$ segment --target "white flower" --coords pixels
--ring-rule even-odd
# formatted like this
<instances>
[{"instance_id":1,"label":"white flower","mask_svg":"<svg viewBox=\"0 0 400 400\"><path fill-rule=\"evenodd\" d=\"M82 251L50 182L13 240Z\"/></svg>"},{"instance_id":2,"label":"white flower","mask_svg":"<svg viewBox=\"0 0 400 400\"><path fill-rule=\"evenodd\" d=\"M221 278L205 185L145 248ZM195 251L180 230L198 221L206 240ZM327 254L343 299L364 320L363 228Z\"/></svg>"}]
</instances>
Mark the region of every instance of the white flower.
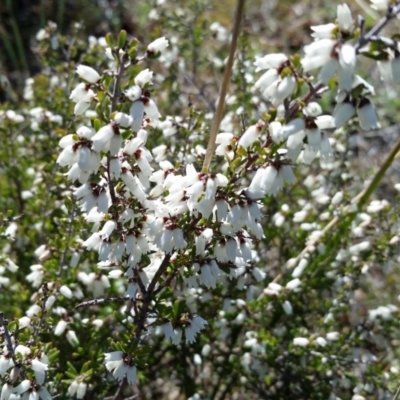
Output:
<instances>
[{"instance_id":1,"label":"white flower","mask_svg":"<svg viewBox=\"0 0 400 400\"><path fill-rule=\"evenodd\" d=\"M256 71L264 69L276 68L276 69L281 67L288 59L288 58L285 54L279 53L273 53L267 55L263 57L256 57L256 62L255 60L254 64L257 68L257 70Z\"/></svg>"},{"instance_id":2,"label":"white flower","mask_svg":"<svg viewBox=\"0 0 400 400\"><path fill-rule=\"evenodd\" d=\"M111 220L108 220L104 225L102 229L99 233L103 240L106 239L108 239L114 230L116 228L117 224L115 221Z\"/></svg>"},{"instance_id":3,"label":"white flower","mask_svg":"<svg viewBox=\"0 0 400 400\"><path fill-rule=\"evenodd\" d=\"M26 276L26 279L30 282L31 282L33 287L39 287L41 284L43 280L44 274L44 269L42 265L38 264L36 265L32 265L30 268L32 272Z\"/></svg>"},{"instance_id":4,"label":"white flower","mask_svg":"<svg viewBox=\"0 0 400 400\"><path fill-rule=\"evenodd\" d=\"M21 317L19 320L19 329L23 329L29 326L30 324L30 318L25 316L26 317Z\"/></svg>"},{"instance_id":5,"label":"white flower","mask_svg":"<svg viewBox=\"0 0 400 400\"><path fill-rule=\"evenodd\" d=\"M162 325L162 326L166 341L167 340L173 339L175 335L174 332L173 327L170 321L169 321Z\"/></svg>"},{"instance_id":6,"label":"white flower","mask_svg":"<svg viewBox=\"0 0 400 400\"><path fill-rule=\"evenodd\" d=\"M262 129L264 125L263 121L258 123L249 127L244 133L239 140L238 145L246 149L250 146L258 139L261 134Z\"/></svg>"},{"instance_id":7,"label":"white flower","mask_svg":"<svg viewBox=\"0 0 400 400\"><path fill-rule=\"evenodd\" d=\"M200 255L205 256L205 248L206 244L210 241L213 235L213 233L212 229L208 228L203 231L202 231L200 235L196 236L196 255Z\"/></svg>"},{"instance_id":8,"label":"white flower","mask_svg":"<svg viewBox=\"0 0 400 400\"><path fill-rule=\"evenodd\" d=\"M135 384L137 380L136 370L136 366L130 362L131 363L126 363L124 355L121 351L116 351L109 353L105 353L105 365L107 370L113 373L114 377L121 382L126 375L128 383L131 385Z\"/></svg>"},{"instance_id":9,"label":"white flower","mask_svg":"<svg viewBox=\"0 0 400 400\"><path fill-rule=\"evenodd\" d=\"M204 284L207 288L215 288L216 286L216 280L214 276L211 272L210 266L209 264L205 264L201 266L199 279L200 283Z\"/></svg>"},{"instance_id":10,"label":"white flower","mask_svg":"<svg viewBox=\"0 0 400 400\"><path fill-rule=\"evenodd\" d=\"M50 36L49 32L45 29L41 29L37 32L36 37L36 39L37 41L41 41L49 38Z\"/></svg>"},{"instance_id":11,"label":"white flower","mask_svg":"<svg viewBox=\"0 0 400 400\"><path fill-rule=\"evenodd\" d=\"M71 299L73 296L73 294L71 290L68 286L64 285L62 285L59 289L60 293L65 297Z\"/></svg>"},{"instance_id":12,"label":"white flower","mask_svg":"<svg viewBox=\"0 0 400 400\"><path fill-rule=\"evenodd\" d=\"M168 47L169 43L167 39L164 38L166 37L160 37L149 44L147 48L147 52L151 53L155 53L162 52Z\"/></svg>"},{"instance_id":13,"label":"white flower","mask_svg":"<svg viewBox=\"0 0 400 400\"><path fill-rule=\"evenodd\" d=\"M0 356L0 376L3 377L9 368L13 367L14 365L14 363L12 359L9 355L10 354L2 354L4 355Z\"/></svg>"},{"instance_id":14,"label":"white flower","mask_svg":"<svg viewBox=\"0 0 400 400\"><path fill-rule=\"evenodd\" d=\"M325 338L321 337L317 337L315 340L318 345L322 347L325 347L327 344L327 342Z\"/></svg>"},{"instance_id":15,"label":"white flower","mask_svg":"<svg viewBox=\"0 0 400 400\"><path fill-rule=\"evenodd\" d=\"M0 398L2 400L9 400L10 397L13 392L13 385L6 382L3 386L1 391Z\"/></svg>"},{"instance_id":16,"label":"white flower","mask_svg":"<svg viewBox=\"0 0 400 400\"><path fill-rule=\"evenodd\" d=\"M254 85L254 87L262 92L264 92L270 85L279 80L279 77L278 70L273 68L274 69L269 69L258 79Z\"/></svg>"},{"instance_id":17,"label":"white flower","mask_svg":"<svg viewBox=\"0 0 400 400\"><path fill-rule=\"evenodd\" d=\"M66 336L66 337L68 341L72 346L76 346L79 345L79 341L76 335L75 331L71 330L68 330Z\"/></svg>"},{"instance_id":18,"label":"white flower","mask_svg":"<svg viewBox=\"0 0 400 400\"><path fill-rule=\"evenodd\" d=\"M139 100L134 102L133 103L130 109L130 115L133 121L132 126L132 128L134 132L138 132L140 129L142 125L143 119L143 115L145 110L145 106L143 102L144 101Z\"/></svg>"},{"instance_id":19,"label":"white flower","mask_svg":"<svg viewBox=\"0 0 400 400\"><path fill-rule=\"evenodd\" d=\"M104 150L109 143L111 139L114 135L114 130L112 124L108 124L99 129L99 131L91 138L92 142L92 149L97 152Z\"/></svg>"},{"instance_id":20,"label":"white flower","mask_svg":"<svg viewBox=\"0 0 400 400\"><path fill-rule=\"evenodd\" d=\"M113 118L116 123L121 127L123 128L127 128L131 126L133 121L130 115L120 112L118 112Z\"/></svg>"},{"instance_id":21,"label":"white flower","mask_svg":"<svg viewBox=\"0 0 400 400\"><path fill-rule=\"evenodd\" d=\"M337 104L334 110L333 115L336 127L339 128L341 127L352 118L356 110L355 109L353 102L348 100L343 101L345 102L339 103Z\"/></svg>"},{"instance_id":22,"label":"white flower","mask_svg":"<svg viewBox=\"0 0 400 400\"><path fill-rule=\"evenodd\" d=\"M83 65L79 65L76 71L79 76L88 82L93 84L97 83L100 79L101 77L96 70L88 66Z\"/></svg>"},{"instance_id":23,"label":"white flower","mask_svg":"<svg viewBox=\"0 0 400 400\"><path fill-rule=\"evenodd\" d=\"M21 345L17 345L14 351L19 354L23 355L23 356L27 355L31 353L31 349L29 347Z\"/></svg>"},{"instance_id":24,"label":"white flower","mask_svg":"<svg viewBox=\"0 0 400 400\"><path fill-rule=\"evenodd\" d=\"M328 23L323 25L313 26L310 27L313 32L311 35L315 40L322 39L327 39L331 38L333 31L336 27L336 25L332 23Z\"/></svg>"},{"instance_id":25,"label":"white flower","mask_svg":"<svg viewBox=\"0 0 400 400\"><path fill-rule=\"evenodd\" d=\"M67 322L64 320L60 320L57 324L54 330L54 334L57 336L58 336L62 335L67 327Z\"/></svg>"},{"instance_id":26,"label":"white flower","mask_svg":"<svg viewBox=\"0 0 400 400\"><path fill-rule=\"evenodd\" d=\"M258 268L256 267L252 267L251 270L252 274L256 280L258 282L262 281L266 276L266 273L262 271Z\"/></svg>"},{"instance_id":27,"label":"white flower","mask_svg":"<svg viewBox=\"0 0 400 400\"><path fill-rule=\"evenodd\" d=\"M326 337L328 341L336 341L338 340L340 335L339 332L333 331L335 332L331 332L327 333Z\"/></svg>"},{"instance_id":28,"label":"white flower","mask_svg":"<svg viewBox=\"0 0 400 400\"><path fill-rule=\"evenodd\" d=\"M301 337L297 337L293 339L293 343L295 346L306 347L309 343L309 339Z\"/></svg>"},{"instance_id":29,"label":"white flower","mask_svg":"<svg viewBox=\"0 0 400 400\"><path fill-rule=\"evenodd\" d=\"M286 284L286 288L289 290L294 290L298 288L301 284L301 283L300 279L296 278L290 281Z\"/></svg>"},{"instance_id":30,"label":"white flower","mask_svg":"<svg viewBox=\"0 0 400 400\"><path fill-rule=\"evenodd\" d=\"M335 44L335 41L331 39L321 39L310 44L304 47L305 57L301 59L301 63L306 73L310 71L321 67L325 65L330 60L332 51Z\"/></svg>"},{"instance_id":31,"label":"white flower","mask_svg":"<svg viewBox=\"0 0 400 400\"><path fill-rule=\"evenodd\" d=\"M148 69L144 69L146 70L142 70L135 78L135 84L142 88L148 83L150 82L153 76L153 72ZM132 98L132 89L133 88L130 88L130 92L128 92ZM125 92L126 94L127 96L127 92ZM130 99L129 99L132 101L134 101Z\"/></svg>"},{"instance_id":32,"label":"white flower","mask_svg":"<svg viewBox=\"0 0 400 400\"><path fill-rule=\"evenodd\" d=\"M365 130L379 129L381 126L378 120L375 108L372 104L369 99L363 97L357 107L357 116L358 116L361 128Z\"/></svg>"},{"instance_id":33,"label":"white flower","mask_svg":"<svg viewBox=\"0 0 400 400\"><path fill-rule=\"evenodd\" d=\"M188 324L185 329L186 343L194 343L196 335L209 323L199 316L195 315L189 322L188 320Z\"/></svg>"},{"instance_id":34,"label":"white flower","mask_svg":"<svg viewBox=\"0 0 400 400\"><path fill-rule=\"evenodd\" d=\"M296 87L296 80L294 76L287 76L274 82L263 92L263 95L276 107L283 103L285 99L291 96L294 91Z\"/></svg>"},{"instance_id":35,"label":"white flower","mask_svg":"<svg viewBox=\"0 0 400 400\"><path fill-rule=\"evenodd\" d=\"M342 32L346 32L348 33L353 31L355 27L351 12L347 4L341 4L343 5L338 5L337 10L337 16L339 27L339 28Z\"/></svg>"},{"instance_id":36,"label":"white flower","mask_svg":"<svg viewBox=\"0 0 400 400\"><path fill-rule=\"evenodd\" d=\"M284 311L287 315L289 315L293 314L293 308L291 304L288 300L287 300L282 303L282 307Z\"/></svg>"},{"instance_id":37,"label":"white flower","mask_svg":"<svg viewBox=\"0 0 400 400\"><path fill-rule=\"evenodd\" d=\"M45 380L46 372L48 369L48 365L40 361L36 358L35 358L31 360L31 367L34 372L35 372L36 382L37 384L41 385L43 384Z\"/></svg>"},{"instance_id":38,"label":"white flower","mask_svg":"<svg viewBox=\"0 0 400 400\"><path fill-rule=\"evenodd\" d=\"M81 102L85 102L90 103L93 99L95 95L94 91L90 89L86 83L82 82L81 82L72 91L69 98L74 102L76 103Z\"/></svg>"},{"instance_id":39,"label":"white flower","mask_svg":"<svg viewBox=\"0 0 400 400\"><path fill-rule=\"evenodd\" d=\"M140 86L136 85L130 87L124 92L126 96L130 101L134 102L138 100L141 96L142 94L142 90ZM151 77L150 78L151 80Z\"/></svg>"},{"instance_id":40,"label":"white flower","mask_svg":"<svg viewBox=\"0 0 400 400\"><path fill-rule=\"evenodd\" d=\"M372 8L377 10L380 11L387 11L388 7L390 3L390 0L370 0L372 4L371 5Z\"/></svg>"},{"instance_id":41,"label":"white flower","mask_svg":"<svg viewBox=\"0 0 400 400\"><path fill-rule=\"evenodd\" d=\"M76 394L78 400L79 399L83 399L85 395L87 388L87 384L83 382L79 382L76 380L74 380L70 385L68 388L68 392L67 390L68 395L73 396Z\"/></svg>"},{"instance_id":42,"label":"white flower","mask_svg":"<svg viewBox=\"0 0 400 400\"><path fill-rule=\"evenodd\" d=\"M143 101L144 109L144 110L148 117L150 117L153 125L158 123L158 121L161 116L155 103L152 99L148 98L144 98L146 99Z\"/></svg>"}]
</instances>

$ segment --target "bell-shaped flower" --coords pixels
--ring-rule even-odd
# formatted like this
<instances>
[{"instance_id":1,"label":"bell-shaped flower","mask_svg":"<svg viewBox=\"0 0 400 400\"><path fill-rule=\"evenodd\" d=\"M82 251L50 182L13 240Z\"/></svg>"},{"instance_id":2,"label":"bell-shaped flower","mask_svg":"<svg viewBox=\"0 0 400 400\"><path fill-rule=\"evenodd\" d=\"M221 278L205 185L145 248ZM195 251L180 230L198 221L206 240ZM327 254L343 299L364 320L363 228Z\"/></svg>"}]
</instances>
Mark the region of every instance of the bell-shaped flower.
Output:
<instances>
[{"instance_id":1,"label":"bell-shaped flower","mask_svg":"<svg viewBox=\"0 0 400 400\"><path fill-rule=\"evenodd\" d=\"M144 106L144 110L147 116L150 117L153 126L157 126L159 119L161 116L155 103L152 99L148 98L144 98L143 102Z\"/></svg>"},{"instance_id":2,"label":"bell-shaped flower","mask_svg":"<svg viewBox=\"0 0 400 400\"><path fill-rule=\"evenodd\" d=\"M315 40L326 39L330 39L336 26L334 23L328 23L328 24L313 26L310 27L313 32L311 35Z\"/></svg>"},{"instance_id":3,"label":"bell-shaped flower","mask_svg":"<svg viewBox=\"0 0 400 400\"><path fill-rule=\"evenodd\" d=\"M259 90L263 92L273 83L278 81L280 77L279 76L278 70L274 68L270 69L269 69L254 83L254 88Z\"/></svg>"},{"instance_id":4,"label":"bell-shaped flower","mask_svg":"<svg viewBox=\"0 0 400 400\"><path fill-rule=\"evenodd\" d=\"M153 72L148 69L144 69L146 70L143 70L136 76L134 80L135 84L142 88L148 83L150 82L153 76ZM135 97L133 96L132 95L132 88L131 88L129 93L131 97ZM124 93L128 96L127 92ZM134 100L129 99L132 101Z\"/></svg>"},{"instance_id":5,"label":"bell-shaped flower","mask_svg":"<svg viewBox=\"0 0 400 400\"><path fill-rule=\"evenodd\" d=\"M81 381L73 380L69 386L67 392L68 396L74 396L76 393L77 399L83 399L85 396L87 388L87 384L86 383Z\"/></svg>"},{"instance_id":6,"label":"bell-shaped flower","mask_svg":"<svg viewBox=\"0 0 400 400\"><path fill-rule=\"evenodd\" d=\"M342 32L349 33L353 32L355 28L354 21L352 17L351 12L347 4L337 5L337 17L339 28Z\"/></svg>"},{"instance_id":7,"label":"bell-shaped flower","mask_svg":"<svg viewBox=\"0 0 400 400\"><path fill-rule=\"evenodd\" d=\"M79 76L83 79L90 83L94 84L98 82L99 81L101 77L96 70L88 66L83 65L79 65L76 71Z\"/></svg>"},{"instance_id":8,"label":"bell-shaped flower","mask_svg":"<svg viewBox=\"0 0 400 400\"><path fill-rule=\"evenodd\" d=\"M112 124L108 124L99 129L99 130L92 138L92 149L97 152L101 152L99 151L105 150L111 139L114 135L114 128Z\"/></svg>"},{"instance_id":9,"label":"bell-shaped flower","mask_svg":"<svg viewBox=\"0 0 400 400\"><path fill-rule=\"evenodd\" d=\"M142 94L142 90L140 86L136 85L129 87L124 93L127 98L131 101L134 102L138 100L141 96Z\"/></svg>"},{"instance_id":10,"label":"bell-shaped flower","mask_svg":"<svg viewBox=\"0 0 400 400\"><path fill-rule=\"evenodd\" d=\"M138 101L134 101L130 109L130 116L132 119L132 129L134 132L138 132L141 128L143 120L144 110L145 112L145 106L143 102L144 101L139 100Z\"/></svg>"},{"instance_id":11,"label":"bell-shaped flower","mask_svg":"<svg viewBox=\"0 0 400 400\"><path fill-rule=\"evenodd\" d=\"M357 115L359 119L360 125L362 129L367 130L379 129L381 126L378 120L375 108L372 104L368 98L362 98L357 106Z\"/></svg>"},{"instance_id":12,"label":"bell-shaped flower","mask_svg":"<svg viewBox=\"0 0 400 400\"><path fill-rule=\"evenodd\" d=\"M261 121L258 122L258 123L247 128L247 129L240 138L238 142L238 146L240 146L246 149L250 146L260 137L261 133L262 130L265 124Z\"/></svg>"},{"instance_id":13,"label":"bell-shaped flower","mask_svg":"<svg viewBox=\"0 0 400 400\"><path fill-rule=\"evenodd\" d=\"M339 128L341 127L352 118L356 110L355 109L354 102L352 101L348 98L347 98L342 102L337 104L334 110L333 115L336 127Z\"/></svg>"},{"instance_id":14,"label":"bell-shaped flower","mask_svg":"<svg viewBox=\"0 0 400 400\"><path fill-rule=\"evenodd\" d=\"M283 103L285 99L289 98L295 90L296 86L296 80L294 76L289 75L272 83L263 93L263 97L264 96L276 107Z\"/></svg>"},{"instance_id":15,"label":"bell-shaped flower","mask_svg":"<svg viewBox=\"0 0 400 400\"><path fill-rule=\"evenodd\" d=\"M304 47L305 57L301 58L301 63L304 70L306 72L322 67L330 61L332 52L335 44L335 41L331 39L322 39L309 44Z\"/></svg>"},{"instance_id":16,"label":"bell-shaped flower","mask_svg":"<svg viewBox=\"0 0 400 400\"><path fill-rule=\"evenodd\" d=\"M126 375L126 379L127 377L128 384L132 385L137 382L137 371L136 366L131 362L133 361L128 361L124 354L119 351L115 351L110 353L105 353L105 366L108 371L112 372L114 376L117 380L121 382Z\"/></svg>"},{"instance_id":17,"label":"bell-shaped flower","mask_svg":"<svg viewBox=\"0 0 400 400\"><path fill-rule=\"evenodd\" d=\"M191 344L189 343L194 343L196 340L196 335L202 330L203 330L208 323L204 319L199 316L194 316L191 320L187 322L187 325L185 329L186 343Z\"/></svg>"},{"instance_id":18,"label":"bell-shaped flower","mask_svg":"<svg viewBox=\"0 0 400 400\"><path fill-rule=\"evenodd\" d=\"M284 54L280 53L273 53L267 55L263 57L256 57L256 62L255 60L254 64L257 68L256 71L262 70L265 69L270 69L272 68L277 69L281 68L284 63L288 61L288 57Z\"/></svg>"},{"instance_id":19,"label":"bell-shaped flower","mask_svg":"<svg viewBox=\"0 0 400 400\"><path fill-rule=\"evenodd\" d=\"M167 48L169 44L168 40L164 37L160 37L149 44L147 48L147 52L150 53L155 53L162 52Z\"/></svg>"}]
</instances>

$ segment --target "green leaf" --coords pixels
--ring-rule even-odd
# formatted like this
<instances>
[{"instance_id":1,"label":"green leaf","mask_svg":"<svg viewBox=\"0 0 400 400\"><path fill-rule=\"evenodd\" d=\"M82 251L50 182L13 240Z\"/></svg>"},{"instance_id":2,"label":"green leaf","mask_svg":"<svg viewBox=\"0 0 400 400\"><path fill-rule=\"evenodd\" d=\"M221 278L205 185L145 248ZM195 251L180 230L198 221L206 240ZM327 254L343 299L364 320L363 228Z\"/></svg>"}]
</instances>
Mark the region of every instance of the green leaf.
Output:
<instances>
[{"instance_id":1,"label":"green leaf","mask_svg":"<svg viewBox=\"0 0 400 400\"><path fill-rule=\"evenodd\" d=\"M114 47L114 41L111 33L107 33L105 37L106 42L109 47L112 48Z\"/></svg>"},{"instance_id":2,"label":"green leaf","mask_svg":"<svg viewBox=\"0 0 400 400\"><path fill-rule=\"evenodd\" d=\"M76 374L74 375L78 375L78 372L73 364L69 361L67 361L67 365L69 369L72 372Z\"/></svg>"},{"instance_id":3,"label":"green leaf","mask_svg":"<svg viewBox=\"0 0 400 400\"><path fill-rule=\"evenodd\" d=\"M101 120L97 118L95 119L94 119L93 123L93 127L97 132L103 125L103 124Z\"/></svg>"},{"instance_id":4,"label":"green leaf","mask_svg":"<svg viewBox=\"0 0 400 400\"><path fill-rule=\"evenodd\" d=\"M183 312L186 306L186 302L182 300L177 300L174 302L173 309L173 313L174 317L176 317L180 316Z\"/></svg>"},{"instance_id":5,"label":"green leaf","mask_svg":"<svg viewBox=\"0 0 400 400\"><path fill-rule=\"evenodd\" d=\"M10 321L8 324L8 330L11 331L15 331L17 328L17 322L15 321Z\"/></svg>"},{"instance_id":6,"label":"green leaf","mask_svg":"<svg viewBox=\"0 0 400 400\"><path fill-rule=\"evenodd\" d=\"M121 30L119 34L118 41L118 46L121 50L122 49L124 48L126 43L127 33L125 30Z\"/></svg>"}]
</instances>

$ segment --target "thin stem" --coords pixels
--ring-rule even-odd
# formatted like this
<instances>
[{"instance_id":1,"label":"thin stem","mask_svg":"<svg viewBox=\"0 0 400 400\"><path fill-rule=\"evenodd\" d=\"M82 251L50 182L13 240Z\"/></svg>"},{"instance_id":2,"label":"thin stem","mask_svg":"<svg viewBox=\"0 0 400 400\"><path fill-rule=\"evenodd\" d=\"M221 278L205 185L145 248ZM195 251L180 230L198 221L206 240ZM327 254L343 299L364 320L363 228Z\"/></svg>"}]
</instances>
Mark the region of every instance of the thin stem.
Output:
<instances>
[{"instance_id":1,"label":"thin stem","mask_svg":"<svg viewBox=\"0 0 400 400\"><path fill-rule=\"evenodd\" d=\"M400 13L400 2L399 2L394 6L389 8L387 13L386 16L381 19L369 32L364 35L360 36L359 40L356 46L355 47L356 53L358 53L361 47L368 43L372 37L376 35L385 27L388 22L392 19L399 13Z\"/></svg>"},{"instance_id":2,"label":"thin stem","mask_svg":"<svg viewBox=\"0 0 400 400\"><path fill-rule=\"evenodd\" d=\"M75 216L76 208L75 204L73 204L72 211L71 209L69 224L66 238L65 242L66 244L63 252L60 258L59 265L59 269L58 274L61 275L63 270L63 268L68 250L70 249L69 243L71 238L73 228L73 224Z\"/></svg>"},{"instance_id":3,"label":"thin stem","mask_svg":"<svg viewBox=\"0 0 400 400\"><path fill-rule=\"evenodd\" d=\"M118 297L103 298L88 300L90 301L85 301L75 306L75 309L77 309L81 307L86 307L94 305L98 305L101 304L115 302L124 301L128 300L124 297L120 296Z\"/></svg>"},{"instance_id":4,"label":"thin stem","mask_svg":"<svg viewBox=\"0 0 400 400\"><path fill-rule=\"evenodd\" d=\"M244 13L244 8L245 0L238 0L236 9L236 13L229 56L223 78L222 86L221 86L217 108L211 129L210 136L204 161L202 171L204 173L208 173L209 167L215 150L216 140L225 105L225 98L227 94L229 86L236 47L239 34Z\"/></svg>"},{"instance_id":5,"label":"thin stem","mask_svg":"<svg viewBox=\"0 0 400 400\"><path fill-rule=\"evenodd\" d=\"M400 395L400 387L399 387L396 392L393 398L393 400L398 400Z\"/></svg>"},{"instance_id":6,"label":"thin stem","mask_svg":"<svg viewBox=\"0 0 400 400\"><path fill-rule=\"evenodd\" d=\"M16 366L20 365L15 356L15 354L12 341L12 337L8 329L8 321L4 318L4 313L0 313L0 324L3 328L3 334L5 338L7 345L8 352L11 357L13 361L15 366Z\"/></svg>"},{"instance_id":7,"label":"thin stem","mask_svg":"<svg viewBox=\"0 0 400 400\"><path fill-rule=\"evenodd\" d=\"M157 283L159 279L166 270L169 265L171 257L171 254L166 254L160 266L152 279L146 292L143 293L144 297L143 305L141 309L137 327L135 334L136 339L140 339L142 333L145 328L145 324L153 292Z\"/></svg>"},{"instance_id":8,"label":"thin stem","mask_svg":"<svg viewBox=\"0 0 400 400\"><path fill-rule=\"evenodd\" d=\"M49 297L49 290L46 282L42 284L42 288L43 296L41 302L41 312L40 316L39 321L34 327L32 335L35 339L38 335L41 327L44 322L45 318L46 310L46 304L47 300Z\"/></svg>"},{"instance_id":9,"label":"thin stem","mask_svg":"<svg viewBox=\"0 0 400 400\"><path fill-rule=\"evenodd\" d=\"M397 154L400 150L400 139L398 139L394 146L388 155L379 169L375 174L372 180L366 188L353 198L352 203L357 205L357 211L360 211L367 202L372 194L373 193L384 176L386 172L391 165ZM303 250L296 258L296 261L303 256L323 238L329 230L333 227L339 222L340 218L341 217L337 216L328 223L322 231L321 234L311 241L308 244ZM357 212L352 212L354 213L348 217L350 217L349 224L353 221L357 214ZM346 207L345 211L351 211L350 207Z\"/></svg>"}]
</instances>

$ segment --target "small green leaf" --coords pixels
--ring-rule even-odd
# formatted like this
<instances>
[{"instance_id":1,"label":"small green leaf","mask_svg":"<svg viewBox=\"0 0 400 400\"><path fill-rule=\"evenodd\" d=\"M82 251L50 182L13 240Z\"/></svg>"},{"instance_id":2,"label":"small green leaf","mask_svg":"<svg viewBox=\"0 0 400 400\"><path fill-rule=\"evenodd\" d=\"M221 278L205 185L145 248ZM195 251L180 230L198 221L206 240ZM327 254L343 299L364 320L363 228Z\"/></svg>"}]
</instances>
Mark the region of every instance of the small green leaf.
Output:
<instances>
[{"instance_id":1,"label":"small green leaf","mask_svg":"<svg viewBox=\"0 0 400 400\"><path fill-rule=\"evenodd\" d=\"M177 317L181 314L182 314L184 309L187 303L182 300L177 300L174 302L173 309L173 313L175 317Z\"/></svg>"},{"instance_id":2,"label":"small green leaf","mask_svg":"<svg viewBox=\"0 0 400 400\"><path fill-rule=\"evenodd\" d=\"M118 41L118 46L121 50L122 49L124 48L126 43L127 33L125 30L121 30L119 34Z\"/></svg>"},{"instance_id":3,"label":"small green leaf","mask_svg":"<svg viewBox=\"0 0 400 400\"><path fill-rule=\"evenodd\" d=\"M114 47L114 41L111 33L107 33L105 37L106 42L109 47L112 48Z\"/></svg>"},{"instance_id":4,"label":"small green leaf","mask_svg":"<svg viewBox=\"0 0 400 400\"><path fill-rule=\"evenodd\" d=\"M11 331L15 331L17 327L17 322L15 321L10 321L8 325L8 330Z\"/></svg>"},{"instance_id":5,"label":"small green leaf","mask_svg":"<svg viewBox=\"0 0 400 400\"><path fill-rule=\"evenodd\" d=\"M78 375L78 372L74 366L70 361L67 361L67 363L68 369L74 373L76 374L74 375Z\"/></svg>"}]
</instances>

